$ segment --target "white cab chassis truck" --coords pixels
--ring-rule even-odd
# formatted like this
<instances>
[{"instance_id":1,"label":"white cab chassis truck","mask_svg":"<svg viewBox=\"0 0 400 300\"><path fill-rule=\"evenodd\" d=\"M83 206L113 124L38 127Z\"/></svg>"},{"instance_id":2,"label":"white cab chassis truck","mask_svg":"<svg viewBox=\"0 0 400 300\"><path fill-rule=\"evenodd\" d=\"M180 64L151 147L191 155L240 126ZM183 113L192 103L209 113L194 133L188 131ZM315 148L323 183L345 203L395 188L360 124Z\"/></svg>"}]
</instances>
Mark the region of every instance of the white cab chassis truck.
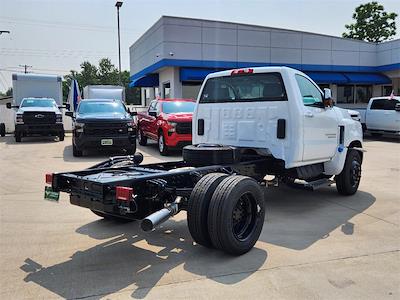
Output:
<instances>
[{"instance_id":1,"label":"white cab chassis truck","mask_svg":"<svg viewBox=\"0 0 400 300\"><path fill-rule=\"evenodd\" d=\"M183 149L183 161L169 162L141 165L143 157L139 152L132 156L115 157L82 171L46 174L46 192L49 198L57 199L58 192L69 192L71 204L91 209L96 215L116 220L142 220L141 227L147 232L182 210L186 211L189 230L195 242L206 247L215 248L237 256L251 250L259 237L264 223L266 186L282 183L293 187L314 190L320 187L336 183L337 191L343 195L351 195L357 192L360 181L363 155L362 144L362 130L360 122L353 120L347 110L331 106L330 90L321 91L313 81L300 71L284 67L264 67L219 72L208 75L201 87L193 119L192 130L194 144ZM271 182L265 180L266 175L275 175L275 179Z\"/></svg>"}]
</instances>

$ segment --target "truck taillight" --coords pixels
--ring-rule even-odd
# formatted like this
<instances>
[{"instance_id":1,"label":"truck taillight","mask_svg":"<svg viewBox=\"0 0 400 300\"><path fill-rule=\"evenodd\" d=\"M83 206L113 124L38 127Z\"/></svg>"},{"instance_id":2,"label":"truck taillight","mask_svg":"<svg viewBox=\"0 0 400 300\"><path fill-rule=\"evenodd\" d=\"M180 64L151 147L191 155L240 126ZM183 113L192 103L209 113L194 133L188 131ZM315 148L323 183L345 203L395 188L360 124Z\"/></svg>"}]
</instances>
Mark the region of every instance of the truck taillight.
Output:
<instances>
[{"instance_id":1,"label":"truck taillight","mask_svg":"<svg viewBox=\"0 0 400 300\"><path fill-rule=\"evenodd\" d=\"M49 173L45 175L45 179L46 183L51 185L53 180L53 174L51 173Z\"/></svg>"},{"instance_id":2,"label":"truck taillight","mask_svg":"<svg viewBox=\"0 0 400 300\"><path fill-rule=\"evenodd\" d=\"M126 201L130 201L133 195L133 188L120 186L117 186L116 189L116 198L117 200Z\"/></svg>"},{"instance_id":3,"label":"truck taillight","mask_svg":"<svg viewBox=\"0 0 400 300\"><path fill-rule=\"evenodd\" d=\"M252 68L248 68L246 69L237 69L232 71L231 74L231 75L246 74L252 74L254 70Z\"/></svg>"}]
</instances>

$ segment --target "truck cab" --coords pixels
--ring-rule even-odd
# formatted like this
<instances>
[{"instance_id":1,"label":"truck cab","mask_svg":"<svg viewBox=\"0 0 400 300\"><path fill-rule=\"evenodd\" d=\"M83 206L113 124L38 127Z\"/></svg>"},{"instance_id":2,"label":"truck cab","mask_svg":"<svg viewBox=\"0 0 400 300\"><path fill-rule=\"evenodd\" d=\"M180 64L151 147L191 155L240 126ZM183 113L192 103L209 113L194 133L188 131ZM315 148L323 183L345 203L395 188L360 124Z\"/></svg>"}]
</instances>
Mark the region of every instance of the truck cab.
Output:
<instances>
[{"instance_id":1,"label":"truck cab","mask_svg":"<svg viewBox=\"0 0 400 300\"><path fill-rule=\"evenodd\" d=\"M227 145L239 148L242 152L253 151L260 155L270 156L283 162L285 170L296 169L298 174L306 174L302 177L317 177L323 175L331 176L340 174L344 167L348 149L356 148L361 150L362 144L362 130L360 122L353 120L347 110L339 108L327 103L331 97L329 88L323 91L305 74L297 70L286 67L260 67L247 69L232 70L213 73L207 76L200 91L193 120L193 145L212 144Z\"/></svg>"}]
</instances>

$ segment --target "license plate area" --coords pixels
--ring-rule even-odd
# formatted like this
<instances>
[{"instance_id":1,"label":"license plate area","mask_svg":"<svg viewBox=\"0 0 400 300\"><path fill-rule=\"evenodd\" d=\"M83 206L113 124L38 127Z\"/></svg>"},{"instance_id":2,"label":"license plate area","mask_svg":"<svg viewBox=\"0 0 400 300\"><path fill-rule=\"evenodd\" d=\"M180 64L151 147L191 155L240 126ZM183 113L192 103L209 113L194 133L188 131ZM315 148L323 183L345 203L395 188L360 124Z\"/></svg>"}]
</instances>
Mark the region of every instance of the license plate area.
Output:
<instances>
[{"instance_id":1,"label":"license plate area","mask_svg":"<svg viewBox=\"0 0 400 300\"><path fill-rule=\"evenodd\" d=\"M51 186L45 186L44 197L44 199L49 201L58 202L59 200L59 196L60 196L59 192L54 191Z\"/></svg>"},{"instance_id":2,"label":"license plate area","mask_svg":"<svg viewBox=\"0 0 400 300\"><path fill-rule=\"evenodd\" d=\"M113 139L101 139L101 145L104 146L109 146L113 145Z\"/></svg>"}]
</instances>

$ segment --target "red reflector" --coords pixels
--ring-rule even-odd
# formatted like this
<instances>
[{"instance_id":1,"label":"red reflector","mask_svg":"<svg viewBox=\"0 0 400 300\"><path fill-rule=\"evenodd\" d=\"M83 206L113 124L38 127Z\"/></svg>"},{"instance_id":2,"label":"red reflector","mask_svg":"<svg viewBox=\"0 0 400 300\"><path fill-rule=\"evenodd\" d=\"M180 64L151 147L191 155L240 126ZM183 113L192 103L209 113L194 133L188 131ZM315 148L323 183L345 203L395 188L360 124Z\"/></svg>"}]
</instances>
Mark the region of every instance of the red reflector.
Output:
<instances>
[{"instance_id":1,"label":"red reflector","mask_svg":"<svg viewBox=\"0 0 400 300\"><path fill-rule=\"evenodd\" d=\"M48 184L52 184L53 179L53 175L51 172L50 174L46 174L45 177L45 182Z\"/></svg>"},{"instance_id":2,"label":"red reflector","mask_svg":"<svg viewBox=\"0 0 400 300\"><path fill-rule=\"evenodd\" d=\"M133 189L128 187L117 186L116 189L116 198L117 200L126 201L130 201L130 200L132 197L133 193Z\"/></svg>"},{"instance_id":3,"label":"red reflector","mask_svg":"<svg viewBox=\"0 0 400 300\"><path fill-rule=\"evenodd\" d=\"M249 68L245 69L237 69L232 71L231 74L231 75L244 74L249 74L253 73L254 70L252 68Z\"/></svg>"}]
</instances>

